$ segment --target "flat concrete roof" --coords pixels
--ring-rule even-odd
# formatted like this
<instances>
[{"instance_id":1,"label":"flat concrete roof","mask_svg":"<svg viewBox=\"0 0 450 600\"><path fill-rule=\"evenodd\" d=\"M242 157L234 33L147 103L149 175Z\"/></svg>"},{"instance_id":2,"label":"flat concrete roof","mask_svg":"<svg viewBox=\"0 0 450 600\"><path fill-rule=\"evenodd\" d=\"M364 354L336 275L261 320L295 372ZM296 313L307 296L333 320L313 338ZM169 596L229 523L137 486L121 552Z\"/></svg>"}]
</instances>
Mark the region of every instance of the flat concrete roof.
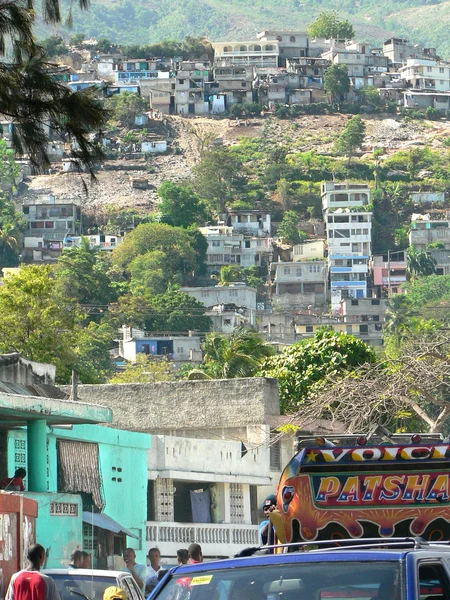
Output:
<instances>
[{"instance_id":1,"label":"flat concrete roof","mask_svg":"<svg viewBox=\"0 0 450 600\"><path fill-rule=\"evenodd\" d=\"M112 423L112 410L108 407L82 402L22 395L0 393L0 427L7 428L26 425L26 422L32 420L45 419L48 425Z\"/></svg>"}]
</instances>

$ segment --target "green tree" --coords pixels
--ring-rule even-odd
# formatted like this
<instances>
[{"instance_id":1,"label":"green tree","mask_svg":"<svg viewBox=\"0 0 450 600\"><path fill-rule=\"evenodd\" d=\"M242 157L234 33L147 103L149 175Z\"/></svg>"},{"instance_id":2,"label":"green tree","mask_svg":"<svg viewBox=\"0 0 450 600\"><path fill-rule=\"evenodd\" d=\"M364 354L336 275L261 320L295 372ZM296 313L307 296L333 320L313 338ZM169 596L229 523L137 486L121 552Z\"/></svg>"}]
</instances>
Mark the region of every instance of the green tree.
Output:
<instances>
[{"instance_id":1,"label":"green tree","mask_svg":"<svg viewBox=\"0 0 450 600\"><path fill-rule=\"evenodd\" d=\"M300 243L300 235L298 227L298 214L294 211L286 211L280 224L277 231L278 236L281 238L282 242L288 244L292 245Z\"/></svg>"},{"instance_id":2,"label":"green tree","mask_svg":"<svg viewBox=\"0 0 450 600\"><path fill-rule=\"evenodd\" d=\"M309 37L314 38L323 38L339 40L348 40L354 38L355 34L354 28L348 20L340 20L337 11L322 11L316 19L308 25L307 30Z\"/></svg>"},{"instance_id":3,"label":"green tree","mask_svg":"<svg viewBox=\"0 0 450 600\"><path fill-rule=\"evenodd\" d=\"M105 383L113 371L114 366L110 354L111 349L114 347L114 339L117 335L116 330L112 328L108 322L102 322L98 324L90 321L87 325L79 328L76 332L76 339L74 348L75 358L75 366L81 382L85 384L96 384Z\"/></svg>"},{"instance_id":4,"label":"green tree","mask_svg":"<svg viewBox=\"0 0 450 600\"><path fill-rule=\"evenodd\" d=\"M108 266L105 258L98 250L91 248L88 238L82 238L80 246L66 249L59 258L55 266L54 273L56 285L66 297L72 298L81 304L100 304L104 305L115 300L117 295L111 286L111 281L108 275Z\"/></svg>"},{"instance_id":5,"label":"green tree","mask_svg":"<svg viewBox=\"0 0 450 600\"><path fill-rule=\"evenodd\" d=\"M86 34L84 33L74 33L70 38L70 44L74 46L77 46L81 44L86 38Z\"/></svg>"},{"instance_id":6,"label":"green tree","mask_svg":"<svg viewBox=\"0 0 450 600\"><path fill-rule=\"evenodd\" d=\"M350 80L347 67L344 65L333 64L326 69L324 77L324 88L330 98L332 103L336 101L341 102L345 96L349 91L350 87Z\"/></svg>"},{"instance_id":7,"label":"green tree","mask_svg":"<svg viewBox=\"0 0 450 600\"><path fill-rule=\"evenodd\" d=\"M348 122L346 126L340 135L335 145L337 150L337 151L347 155L349 164L352 157L355 153L360 148L364 141L365 133L365 125L360 116L355 114Z\"/></svg>"},{"instance_id":8,"label":"green tree","mask_svg":"<svg viewBox=\"0 0 450 600\"><path fill-rule=\"evenodd\" d=\"M123 241L112 253L112 263L127 270L130 264L137 256L157 250L165 253L165 270L172 276L180 275L184 278L188 274L194 272L198 266L193 237L189 231L179 227L172 227L166 224L158 223L139 224Z\"/></svg>"},{"instance_id":9,"label":"green tree","mask_svg":"<svg viewBox=\"0 0 450 600\"><path fill-rule=\"evenodd\" d=\"M166 254L160 250L154 250L141 255L136 256L131 262L128 269L130 274L130 291L134 294L142 295L148 298L156 294L164 294L170 283L182 283L182 277L181 273L171 273L165 268Z\"/></svg>"},{"instance_id":10,"label":"green tree","mask_svg":"<svg viewBox=\"0 0 450 600\"><path fill-rule=\"evenodd\" d=\"M373 362L375 358L373 351L362 341L348 334L334 332L324 328L313 337L288 347L283 352L268 359L262 365L260 375L266 377L273 377L278 379L281 409L285 413L295 410L308 401L319 385L323 384L328 377L343 377L350 371L365 363Z\"/></svg>"},{"instance_id":11,"label":"green tree","mask_svg":"<svg viewBox=\"0 0 450 600\"><path fill-rule=\"evenodd\" d=\"M370 106L377 108L381 106L381 99L379 89L372 86L366 86L358 90L358 97L362 104Z\"/></svg>"},{"instance_id":12,"label":"green tree","mask_svg":"<svg viewBox=\"0 0 450 600\"><path fill-rule=\"evenodd\" d=\"M175 226L186 228L194 224L203 225L208 219L208 214L204 202L194 193L190 187L177 185L172 182L164 181L158 191L161 201L159 207L162 222Z\"/></svg>"},{"instance_id":13,"label":"green tree","mask_svg":"<svg viewBox=\"0 0 450 600\"><path fill-rule=\"evenodd\" d=\"M386 312L384 330L386 335L394 337L397 344L411 331L411 323L416 314L412 308L410 300L408 296L402 294L398 294L390 298L388 304L388 308Z\"/></svg>"},{"instance_id":14,"label":"green tree","mask_svg":"<svg viewBox=\"0 0 450 600\"><path fill-rule=\"evenodd\" d=\"M62 56L68 54L69 51L67 47L64 39L59 35L55 35L45 39L40 43L45 52L47 57Z\"/></svg>"},{"instance_id":15,"label":"green tree","mask_svg":"<svg viewBox=\"0 0 450 600\"><path fill-rule=\"evenodd\" d=\"M407 251L407 269L410 277L421 276L426 276L435 274L436 270L436 260L429 254L431 253L421 250L417 250L413 244Z\"/></svg>"},{"instance_id":16,"label":"green tree","mask_svg":"<svg viewBox=\"0 0 450 600\"><path fill-rule=\"evenodd\" d=\"M139 353L136 357L136 362L128 362L125 366L125 370L114 375L110 378L109 383L113 384L126 383L142 383L166 381L171 381L175 380L175 376L172 363L163 357L154 357Z\"/></svg>"},{"instance_id":17,"label":"green tree","mask_svg":"<svg viewBox=\"0 0 450 600\"><path fill-rule=\"evenodd\" d=\"M193 169L194 176L193 183L194 190L205 199L210 209L220 213L224 212L227 204L230 204L238 194L242 191L245 180L243 176L244 172L242 163L226 148L219 148L205 151L200 161Z\"/></svg>"},{"instance_id":18,"label":"green tree","mask_svg":"<svg viewBox=\"0 0 450 600\"><path fill-rule=\"evenodd\" d=\"M148 103L143 97L136 93L128 92L123 92L123 93L110 97L106 102L106 108L110 112L112 121L119 121L129 127L133 127L135 124L135 118L145 112L149 108Z\"/></svg>"},{"instance_id":19,"label":"green tree","mask_svg":"<svg viewBox=\"0 0 450 600\"><path fill-rule=\"evenodd\" d=\"M162 332L173 332L186 333L192 330L196 330L203 333L207 332L211 329L212 323L211 319L205 315L206 310L206 306L188 294L180 291L175 288L169 288L164 294L153 296L149 301L150 309L150 313L145 322L145 329L149 331Z\"/></svg>"},{"instance_id":20,"label":"green tree","mask_svg":"<svg viewBox=\"0 0 450 600\"><path fill-rule=\"evenodd\" d=\"M0 7L0 53L3 59L0 63L0 113L14 122L15 128L13 139L15 149L21 154L28 153L34 165L40 169L49 167L48 151L49 133L48 123L52 123L51 134L74 141L70 155L78 164L82 164L92 172L93 166L103 154L100 148L91 135L102 128L106 119L106 112L94 89L71 93L64 84L55 80L51 67L47 64L44 50L36 44L33 34L36 14L33 0L27 2L3 2ZM45 22L55 24L61 21L60 4L58 0L44 0L41 14ZM87 7L87 0L79 0L78 4L83 8Z\"/></svg>"},{"instance_id":21,"label":"green tree","mask_svg":"<svg viewBox=\"0 0 450 600\"><path fill-rule=\"evenodd\" d=\"M193 370L188 375L188 379L225 379L241 377L254 377L264 360L274 354L274 348L268 344L255 332L238 327L229 337L215 332L206 336L203 346L204 355L202 368Z\"/></svg>"}]
</instances>

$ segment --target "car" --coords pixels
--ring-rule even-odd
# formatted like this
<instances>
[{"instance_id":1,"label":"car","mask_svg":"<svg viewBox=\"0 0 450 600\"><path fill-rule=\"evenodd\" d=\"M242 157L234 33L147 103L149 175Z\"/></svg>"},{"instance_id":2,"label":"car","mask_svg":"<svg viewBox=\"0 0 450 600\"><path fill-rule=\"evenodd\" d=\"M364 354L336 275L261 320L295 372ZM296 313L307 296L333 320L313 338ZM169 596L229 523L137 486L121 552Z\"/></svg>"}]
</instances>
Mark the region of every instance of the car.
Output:
<instances>
[{"instance_id":1,"label":"car","mask_svg":"<svg viewBox=\"0 0 450 600\"><path fill-rule=\"evenodd\" d=\"M111 586L116 586L125 590L127 595L127 600L144 600L143 594L131 575L127 572L91 569L83 569L66 568L62 569L45 569L41 571L54 579L57 588L62 600L76 600L82 598L86 600L102 600L105 589Z\"/></svg>"},{"instance_id":2,"label":"car","mask_svg":"<svg viewBox=\"0 0 450 600\"><path fill-rule=\"evenodd\" d=\"M372 540L339 540L339 546L330 547L330 543L303 544L284 548L284 553L266 554L176 567L166 574L150 596L151 600L450 600L450 545L430 542L415 538L395 539L397 538ZM302 551L292 551L300 547Z\"/></svg>"}]
</instances>

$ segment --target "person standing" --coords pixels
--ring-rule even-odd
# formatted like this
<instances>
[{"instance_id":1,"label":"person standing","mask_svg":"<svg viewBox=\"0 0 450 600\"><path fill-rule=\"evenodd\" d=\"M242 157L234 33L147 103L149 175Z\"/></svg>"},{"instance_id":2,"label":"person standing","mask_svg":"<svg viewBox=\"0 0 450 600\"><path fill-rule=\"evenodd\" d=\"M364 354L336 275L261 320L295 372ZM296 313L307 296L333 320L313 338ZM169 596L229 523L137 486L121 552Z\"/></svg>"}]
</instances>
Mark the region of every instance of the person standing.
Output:
<instances>
[{"instance_id":1,"label":"person standing","mask_svg":"<svg viewBox=\"0 0 450 600\"><path fill-rule=\"evenodd\" d=\"M81 550L76 550L72 552L71 557L71 561L67 568L76 569L83 567L82 566L83 554Z\"/></svg>"},{"instance_id":2,"label":"person standing","mask_svg":"<svg viewBox=\"0 0 450 600\"><path fill-rule=\"evenodd\" d=\"M91 567L91 555L85 551L82 551L82 557L81 568L86 569L90 569Z\"/></svg>"},{"instance_id":3,"label":"person standing","mask_svg":"<svg viewBox=\"0 0 450 600\"><path fill-rule=\"evenodd\" d=\"M136 563L136 557L134 549L128 547L124 552L123 558L127 566L124 570L130 573L133 577L139 587L144 594L145 583L147 578L147 565L141 565Z\"/></svg>"},{"instance_id":4,"label":"person standing","mask_svg":"<svg viewBox=\"0 0 450 600\"><path fill-rule=\"evenodd\" d=\"M264 501L263 505L263 509L264 519L261 523L259 529L260 542L262 546L274 544L274 530L269 518L271 512L276 509L276 496L272 494L267 497Z\"/></svg>"},{"instance_id":5,"label":"person standing","mask_svg":"<svg viewBox=\"0 0 450 600\"><path fill-rule=\"evenodd\" d=\"M189 562L189 564L203 563L203 558L201 546L200 545L196 543L192 543L188 548Z\"/></svg>"},{"instance_id":6,"label":"person standing","mask_svg":"<svg viewBox=\"0 0 450 600\"><path fill-rule=\"evenodd\" d=\"M159 548L155 547L149 550L147 557L150 563L147 569L147 578L145 584L145 592L148 593L153 590L156 586L158 581L158 574L161 569L160 561L161 557Z\"/></svg>"},{"instance_id":7,"label":"person standing","mask_svg":"<svg viewBox=\"0 0 450 600\"><path fill-rule=\"evenodd\" d=\"M15 471L14 477L10 478L5 478L0 480L0 489L11 491L25 491L23 480L26 476L26 471L24 468L20 468Z\"/></svg>"},{"instance_id":8,"label":"person standing","mask_svg":"<svg viewBox=\"0 0 450 600\"><path fill-rule=\"evenodd\" d=\"M27 568L16 573L12 577L4 600L61 600L54 581L52 578L40 572L40 569L44 563L46 556L44 547L36 543L29 548L27 556L29 563Z\"/></svg>"},{"instance_id":9,"label":"person standing","mask_svg":"<svg viewBox=\"0 0 450 600\"><path fill-rule=\"evenodd\" d=\"M178 550L177 551L177 559L178 565L183 565L188 563L189 558L189 554L187 549L180 549Z\"/></svg>"}]
</instances>

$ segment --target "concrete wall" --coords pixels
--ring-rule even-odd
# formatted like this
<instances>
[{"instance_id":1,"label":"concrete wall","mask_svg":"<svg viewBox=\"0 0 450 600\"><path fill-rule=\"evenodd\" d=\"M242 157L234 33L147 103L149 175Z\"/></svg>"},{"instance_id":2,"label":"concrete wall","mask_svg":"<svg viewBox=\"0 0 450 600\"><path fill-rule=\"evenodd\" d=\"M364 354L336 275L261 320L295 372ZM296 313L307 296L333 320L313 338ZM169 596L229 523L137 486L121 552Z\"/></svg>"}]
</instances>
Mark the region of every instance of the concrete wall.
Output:
<instances>
[{"instance_id":1,"label":"concrete wall","mask_svg":"<svg viewBox=\"0 0 450 600\"><path fill-rule=\"evenodd\" d=\"M25 384L23 385L41 383L50 384L54 384L56 370L55 366L45 363L40 363L23 358L19 353L8 354L0 355L0 381L7 382Z\"/></svg>"},{"instance_id":2,"label":"concrete wall","mask_svg":"<svg viewBox=\"0 0 450 600\"><path fill-rule=\"evenodd\" d=\"M279 414L278 385L276 379L262 378L168 382L137 384L95 385L80 385L77 393L81 401L96 403L113 408L113 427L149 432L222 428L238 428L267 423L267 416Z\"/></svg>"}]
</instances>

